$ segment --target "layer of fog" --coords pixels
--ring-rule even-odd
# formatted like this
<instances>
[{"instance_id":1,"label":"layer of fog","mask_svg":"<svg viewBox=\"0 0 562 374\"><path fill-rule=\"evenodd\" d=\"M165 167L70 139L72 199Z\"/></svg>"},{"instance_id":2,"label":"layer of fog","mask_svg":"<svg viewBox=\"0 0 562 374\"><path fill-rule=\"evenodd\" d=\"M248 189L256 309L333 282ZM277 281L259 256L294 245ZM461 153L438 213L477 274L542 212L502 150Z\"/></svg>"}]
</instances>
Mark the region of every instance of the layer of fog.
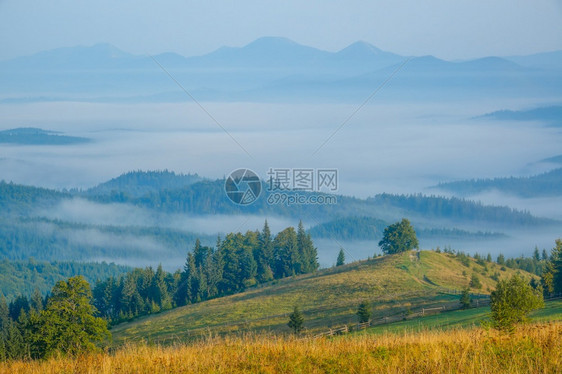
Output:
<instances>
[{"instance_id":1,"label":"layer of fog","mask_svg":"<svg viewBox=\"0 0 562 374\"><path fill-rule=\"evenodd\" d=\"M273 235L285 228L291 226L296 227L299 221L283 217L252 215L208 215L164 214L125 204L101 204L77 198L63 201L50 210L38 210L33 213L37 216L64 221L94 225L84 229L65 229L57 234L75 246L86 245L115 250L114 256L94 256L86 260L102 260L135 266L156 265L160 263L169 270L180 268L185 259L185 250L172 249L148 237L139 238L125 232L118 234L103 231L103 226L165 227L206 236L202 244L215 246L214 238L219 234L223 236L230 232L245 232L249 230L261 230L266 218ZM510 257L530 256L535 247L550 249L553 245L555 239L561 235L558 228L545 229L505 230L506 238L496 239L475 240L447 238L420 238L420 249L429 249L449 247L469 253L492 254L495 258L500 252ZM346 241L333 238L314 238L321 267L331 267L335 262L340 248L344 248L348 261L364 259L380 252L377 241ZM469 227L450 222L442 222L442 227L455 226L475 231L486 229L478 226ZM40 228L44 234L50 234L55 229L55 225L44 223ZM441 227L438 221L424 222L430 226ZM317 223L304 221L305 228L309 228Z\"/></svg>"},{"instance_id":2,"label":"layer of fog","mask_svg":"<svg viewBox=\"0 0 562 374\"><path fill-rule=\"evenodd\" d=\"M467 199L477 201L487 205L493 205L508 206L519 210L528 211L535 216L546 217L562 221L562 197L543 197L525 198L504 193L495 189L486 191L473 195L466 196ZM445 191L435 190L435 193L445 196L453 196L455 195Z\"/></svg>"},{"instance_id":3,"label":"layer of fog","mask_svg":"<svg viewBox=\"0 0 562 374\"><path fill-rule=\"evenodd\" d=\"M94 142L83 145L57 146L30 146L0 145L0 178L20 183L59 188L87 188L131 170L167 169L185 173L192 172L211 178L221 178L236 168L249 167L265 178L268 168L337 168L339 172L339 193L363 197L381 193L436 193L428 187L444 181L472 178L526 175L545 171L532 164L538 160L560 154L561 130L535 123L471 120L476 116L502 108L521 109L540 105L535 101L498 101L436 104L388 103L383 98L363 107L348 123L344 122L359 106L328 104L303 104L203 103L205 107L228 133L224 131L194 104L112 104L66 103L0 104L1 129L31 126L92 138ZM65 202L52 211L36 213L53 218L92 224L146 226L160 225L181 230L210 234L261 229L264 217L215 216L193 217L182 215L163 216L134 207L118 205L101 206L81 200ZM513 255L531 252L535 245L549 249L557 233L530 232L511 235L509 240L495 241L485 250L486 243L426 243L431 246L452 244L466 251L498 252ZM561 218L560 199L521 199L488 193L475 197L485 203L518 207L542 216ZM335 241L318 245L321 264L331 266L340 247ZM373 243L361 245L347 243L353 256L364 258L375 253ZM281 218L267 217L274 232L297 223Z\"/></svg>"},{"instance_id":4,"label":"layer of fog","mask_svg":"<svg viewBox=\"0 0 562 374\"><path fill-rule=\"evenodd\" d=\"M327 167L340 169L340 193L364 197L383 192L425 192L427 187L441 181L469 178L529 174L529 163L560 153L559 146L562 135L559 130L532 123L469 120L474 116L501 108L518 108L531 106L530 102L521 101L452 103L431 105L384 103L375 103L365 106L317 152L313 154L358 107L353 105L305 104L300 105L235 103L224 104L204 103L205 107L241 146L235 143L225 132L194 104L131 104L45 103L10 105L0 105L2 128L29 126L45 128L94 139L92 144L71 146L0 146L0 178L16 182L60 188L92 186L130 170L168 169L180 172L195 172L211 178L220 178L237 168L249 167L265 178L269 167Z\"/></svg>"},{"instance_id":5,"label":"layer of fog","mask_svg":"<svg viewBox=\"0 0 562 374\"><path fill-rule=\"evenodd\" d=\"M223 235L232 232L241 232L262 230L266 219L272 233L276 233L290 226L297 227L298 221L283 217L251 215L204 215L166 214L145 209L128 204L117 203L103 204L77 198L72 199L63 200L53 208L35 210L32 215L68 222L102 226L163 227L191 233L207 235Z\"/></svg>"},{"instance_id":6,"label":"layer of fog","mask_svg":"<svg viewBox=\"0 0 562 374\"><path fill-rule=\"evenodd\" d=\"M550 254L550 249L555 246L555 239L560 237L560 233L553 230L531 230L520 232L511 232L508 237L499 239L487 240L437 239L419 239L421 250L434 250L438 247L442 250L446 248L467 253L473 255L477 253L486 256L489 252L495 260L500 253L508 257L517 257L522 256L531 257L536 246L541 251L545 248ZM365 259L382 253L377 241L347 241L322 238L314 241L317 248L319 261L322 267L329 267L335 265L340 248L343 248L346 258L346 262Z\"/></svg>"}]
</instances>

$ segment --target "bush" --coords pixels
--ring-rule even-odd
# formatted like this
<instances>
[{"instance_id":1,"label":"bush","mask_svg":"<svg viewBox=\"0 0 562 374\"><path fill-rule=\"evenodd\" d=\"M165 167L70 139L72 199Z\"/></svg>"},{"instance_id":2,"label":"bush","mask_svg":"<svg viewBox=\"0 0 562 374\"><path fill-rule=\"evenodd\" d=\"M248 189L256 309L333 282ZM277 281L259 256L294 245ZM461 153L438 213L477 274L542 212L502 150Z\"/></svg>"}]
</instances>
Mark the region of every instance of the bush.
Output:
<instances>
[{"instance_id":1,"label":"bush","mask_svg":"<svg viewBox=\"0 0 562 374\"><path fill-rule=\"evenodd\" d=\"M368 302L365 301L360 304L356 313L359 319L359 323L364 323L369 321L371 317L371 311Z\"/></svg>"},{"instance_id":2,"label":"bush","mask_svg":"<svg viewBox=\"0 0 562 374\"><path fill-rule=\"evenodd\" d=\"M469 284L471 288L481 289L482 287L482 283L481 285L480 279L476 273L473 273Z\"/></svg>"},{"instance_id":3,"label":"bush","mask_svg":"<svg viewBox=\"0 0 562 374\"><path fill-rule=\"evenodd\" d=\"M514 275L511 279L499 281L496 290L491 293L492 324L497 329L510 331L514 329L515 324L526 321L528 314L533 310L544 307L544 302L542 294L542 290L534 290L520 275Z\"/></svg>"}]
</instances>

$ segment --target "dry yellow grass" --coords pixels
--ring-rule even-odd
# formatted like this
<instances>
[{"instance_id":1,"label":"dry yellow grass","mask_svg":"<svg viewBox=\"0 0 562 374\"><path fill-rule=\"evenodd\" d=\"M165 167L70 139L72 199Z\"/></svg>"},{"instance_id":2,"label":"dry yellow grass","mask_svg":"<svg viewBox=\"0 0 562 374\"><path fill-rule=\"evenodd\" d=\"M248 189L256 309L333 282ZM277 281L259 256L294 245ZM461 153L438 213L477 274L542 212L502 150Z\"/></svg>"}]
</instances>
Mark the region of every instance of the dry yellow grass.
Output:
<instances>
[{"instance_id":1,"label":"dry yellow grass","mask_svg":"<svg viewBox=\"0 0 562 374\"><path fill-rule=\"evenodd\" d=\"M160 346L132 345L123 347L110 354L92 354L74 358L54 358L46 361L24 362L15 362L0 364L0 372L13 373L181 373L203 372L224 373L399 373L562 373L562 323L550 323L521 326L515 333L508 335L476 328L471 330L435 331L397 335L386 334L381 336L365 335L344 336L332 339L295 339L283 337L251 336L243 338L216 338L191 344L166 347Z\"/></svg>"}]
</instances>

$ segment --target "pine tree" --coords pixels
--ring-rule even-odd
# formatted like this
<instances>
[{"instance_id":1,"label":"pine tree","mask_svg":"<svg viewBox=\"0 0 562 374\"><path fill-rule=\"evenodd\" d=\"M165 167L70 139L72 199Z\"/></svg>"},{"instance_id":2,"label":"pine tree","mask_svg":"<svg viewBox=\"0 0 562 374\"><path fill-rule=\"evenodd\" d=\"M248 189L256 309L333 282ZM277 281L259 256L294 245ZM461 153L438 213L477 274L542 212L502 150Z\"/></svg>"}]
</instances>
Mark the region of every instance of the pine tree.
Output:
<instances>
[{"instance_id":1,"label":"pine tree","mask_svg":"<svg viewBox=\"0 0 562 374\"><path fill-rule=\"evenodd\" d=\"M297 232L297 244L299 255L297 270L297 273L310 273L316 271L319 267L317 259L317 250L314 246L310 234L306 233L302 221L299 221Z\"/></svg>"},{"instance_id":2,"label":"pine tree","mask_svg":"<svg viewBox=\"0 0 562 374\"><path fill-rule=\"evenodd\" d=\"M43 302L43 298L41 294L37 288L36 288L31 298L31 309L35 310L35 311L39 312L44 309L43 308L44 306Z\"/></svg>"},{"instance_id":3,"label":"pine tree","mask_svg":"<svg viewBox=\"0 0 562 374\"><path fill-rule=\"evenodd\" d=\"M359 319L359 323L365 323L369 321L371 317L371 310L370 305L368 302L364 301L359 304L359 305L358 309L356 313Z\"/></svg>"},{"instance_id":4,"label":"pine tree","mask_svg":"<svg viewBox=\"0 0 562 374\"><path fill-rule=\"evenodd\" d=\"M562 239L558 239L555 241L556 245L552 250L551 255L551 261L553 265L553 287L555 293L562 293Z\"/></svg>"},{"instance_id":5,"label":"pine tree","mask_svg":"<svg viewBox=\"0 0 562 374\"><path fill-rule=\"evenodd\" d=\"M259 237L260 245L262 250L263 258L271 270L274 265L273 242L269 226L267 220L265 220L263 229Z\"/></svg>"},{"instance_id":6,"label":"pine tree","mask_svg":"<svg viewBox=\"0 0 562 374\"><path fill-rule=\"evenodd\" d=\"M188 303L192 303L200 301L199 288L199 280L197 270L195 263L195 258L191 252L188 253L186 263L184 267L186 285L187 289L186 299Z\"/></svg>"},{"instance_id":7,"label":"pine tree","mask_svg":"<svg viewBox=\"0 0 562 374\"><path fill-rule=\"evenodd\" d=\"M265 220L264 226L262 232L259 232L257 237L258 241L257 248L254 249L254 258L257 264L257 278L258 282L262 283L270 281L273 279L273 274L272 270L273 262L273 244L271 239L271 235L267 220Z\"/></svg>"},{"instance_id":8,"label":"pine tree","mask_svg":"<svg viewBox=\"0 0 562 374\"><path fill-rule=\"evenodd\" d=\"M276 279L277 279L298 274L298 265L300 262L297 240L297 236L293 227L289 227L277 234L274 240L274 253L275 263L274 274Z\"/></svg>"},{"instance_id":9,"label":"pine tree","mask_svg":"<svg viewBox=\"0 0 562 374\"><path fill-rule=\"evenodd\" d=\"M295 334L299 333L303 330L304 318L303 314L302 314L297 306L295 306L293 311L290 315L289 318L288 327L292 329Z\"/></svg>"},{"instance_id":10,"label":"pine tree","mask_svg":"<svg viewBox=\"0 0 562 374\"><path fill-rule=\"evenodd\" d=\"M504 255L500 253L497 258L497 264L501 265L505 265L505 259Z\"/></svg>"},{"instance_id":11,"label":"pine tree","mask_svg":"<svg viewBox=\"0 0 562 374\"><path fill-rule=\"evenodd\" d=\"M537 261L540 261L540 255L539 250L537 246L536 245L533 253L533 259Z\"/></svg>"},{"instance_id":12,"label":"pine tree","mask_svg":"<svg viewBox=\"0 0 562 374\"><path fill-rule=\"evenodd\" d=\"M219 293L222 295L233 294L245 288L245 275L253 273L253 265L249 259L246 251L247 249L244 244L244 237L239 233L235 234L229 233L222 242L220 249L223 266L223 272L221 280L219 283ZM249 257L253 258L250 252Z\"/></svg>"},{"instance_id":13,"label":"pine tree","mask_svg":"<svg viewBox=\"0 0 562 374\"><path fill-rule=\"evenodd\" d=\"M552 249L550 258L545 263L543 271L541 278L541 283L543 287L544 292L547 296L554 293L558 293L562 292L562 240L560 239L555 240L556 246Z\"/></svg>"},{"instance_id":14,"label":"pine tree","mask_svg":"<svg viewBox=\"0 0 562 374\"><path fill-rule=\"evenodd\" d=\"M460 301L462 309L466 309L470 308L471 302L470 292L469 288L465 288L462 293Z\"/></svg>"},{"instance_id":15,"label":"pine tree","mask_svg":"<svg viewBox=\"0 0 562 374\"><path fill-rule=\"evenodd\" d=\"M469 282L470 287L478 289L481 289L482 287L482 283L481 285L480 279L476 273L473 273L471 277L470 284Z\"/></svg>"},{"instance_id":16,"label":"pine tree","mask_svg":"<svg viewBox=\"0 0 562 374\"><path fill-rule=\"evenodd\" d=\"M343 249L344 248L340 248L340 250L337 259L336 266L341 266L345 264L345 255Z\"/></svg>"}]
</instances>

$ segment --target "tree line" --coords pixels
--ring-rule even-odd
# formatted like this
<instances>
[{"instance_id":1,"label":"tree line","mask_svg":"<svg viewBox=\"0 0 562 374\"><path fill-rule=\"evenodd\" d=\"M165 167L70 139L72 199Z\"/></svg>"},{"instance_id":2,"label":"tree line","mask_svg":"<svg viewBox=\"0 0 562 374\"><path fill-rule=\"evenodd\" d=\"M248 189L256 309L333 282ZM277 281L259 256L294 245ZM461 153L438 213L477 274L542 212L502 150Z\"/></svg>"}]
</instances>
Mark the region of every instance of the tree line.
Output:
<instances>
[{"instance_id":1,"label":"tree line","mask_svg":"<svg viewBox=\"0 0 562 374\"><path fill-rule=\"evenodd\" d=\"M244 291L249 287L289 276L313 272L318 270L317 251L311 238L300 221L297 230L290 226L273 237L266 221L261 231L249 231L245 233L231 233L226 235L224 239L218 238L216 247L204 246L197 239L193 250L188 252L183 269L172 273L165 272L160 265L155 272L150 266L144 269L136 269L120 277L111 277L103 281L98 281L93 290L94 304L102 316L113 323L118 323L135 317Z\"/></svg>"}]
</instances>

